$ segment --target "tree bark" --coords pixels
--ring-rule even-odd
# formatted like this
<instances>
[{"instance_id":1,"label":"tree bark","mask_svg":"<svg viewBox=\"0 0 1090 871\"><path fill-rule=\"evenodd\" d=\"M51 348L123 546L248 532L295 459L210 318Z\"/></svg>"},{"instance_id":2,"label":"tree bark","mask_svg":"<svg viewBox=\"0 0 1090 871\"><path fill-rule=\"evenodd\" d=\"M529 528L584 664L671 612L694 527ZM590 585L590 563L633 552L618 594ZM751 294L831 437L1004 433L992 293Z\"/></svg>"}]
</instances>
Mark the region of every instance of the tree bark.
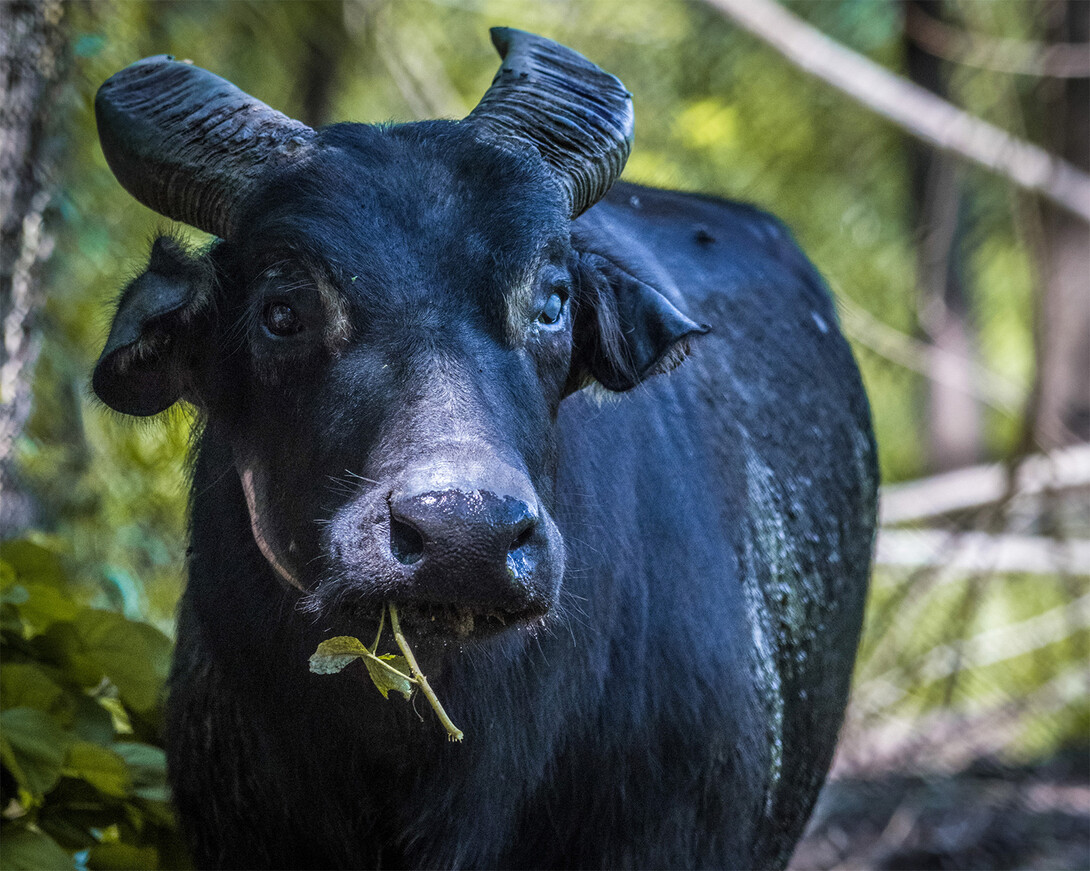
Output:
<instances>
[{"instance_id":1,"label":"tree bark","mask_svg":"<svg viewBox=\"0 0 1090 871\"><path fill-rule=\"evenodd\" d=\"M929 378L926 384L927 398L926 435L929 469L942 472L980 461L983 446L982 413L975 386L977 346L964 270L965 213L963 208L964 188L956 158L922 143L909 141L912 187L912 217L916 239L919 324L929 339ZM919 44L906 31L905 52L908 79L944 100L948 97L944 62ZM942 20L942 0L906 0L906 15L921 11L931 19Z\"/></svg>"},{"instance_id":2,"label":"tree bark","mask_svg":"<svg viewBox=\"0 0 1090 871\"><path fill-rule=\"evenodd\" d=\"M12 465L15 442L26 423L31 408L31 374L40 347L36 323L43 304L42 267L52 248L52 238L43 220L52 195L54 155L48 151L44 118L60 76L63 44L61 25L65 9L59 0L0 0L0 322L4 331L0 348L0 483L4 496L0 509L0 529L5 537L28 523L33 513L33 502L19 486Z\"/></svg>"},{"instance_id":3,"label":"tree bark","mask_svg":"<svg viewBox=\"0 0 1090 871\"><path fill-rule=\"evenodd\" d=\"M1039 390L1034 435L1040 446L1046 449L1090 440L1090 230L1085 223L1042 199L1044 297L1041 302L1038 341ZM1090 170L1090 79L1069 79L1044 83L1042 90L1050 146L1074 165L1085 171ZM1090 37L1090 3L1078 0L1055 4L1056 14L1048 35L1053 41L1086 42Z\"/></svg>"}]
</instances>

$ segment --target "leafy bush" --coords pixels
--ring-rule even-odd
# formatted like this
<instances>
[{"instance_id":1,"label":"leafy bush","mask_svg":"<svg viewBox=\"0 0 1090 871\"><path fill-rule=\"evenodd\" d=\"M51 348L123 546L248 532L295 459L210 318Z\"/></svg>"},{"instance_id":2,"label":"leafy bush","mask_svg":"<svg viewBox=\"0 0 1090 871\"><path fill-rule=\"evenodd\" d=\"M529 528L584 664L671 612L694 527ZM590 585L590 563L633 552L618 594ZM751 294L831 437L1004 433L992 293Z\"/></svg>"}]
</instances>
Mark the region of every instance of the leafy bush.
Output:
<instances>
[{"instance_id":1,"label":"leafy bush","mask_svg":"<svg viewBox=\"0 0 1090 871\"><path fill-rule=\"evenodd\" d=\"M172 641L154 627L112 611L84 605L78 586L66 571L54 541L37 533L4 544L0 564L0 735L1 866L5 869L147 869L188 866L166 790L166 758L161 745L162 706Z\"/></svg>"}]
</instances>

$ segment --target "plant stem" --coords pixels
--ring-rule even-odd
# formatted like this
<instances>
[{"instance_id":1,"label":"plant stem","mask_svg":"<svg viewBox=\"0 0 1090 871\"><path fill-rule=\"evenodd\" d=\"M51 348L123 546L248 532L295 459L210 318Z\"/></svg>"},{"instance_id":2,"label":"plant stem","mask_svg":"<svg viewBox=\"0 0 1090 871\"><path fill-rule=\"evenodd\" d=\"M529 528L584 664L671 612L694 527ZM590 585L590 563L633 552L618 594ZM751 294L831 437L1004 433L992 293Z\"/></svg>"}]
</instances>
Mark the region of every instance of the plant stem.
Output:
<instances>
[{"instance_id":1,"label":"plant stem","mask_svg":"<svg viewBox=\"0 0 1090 871\"><path fill-rule=\"evenodd\" d=\"M379 642L381 638L384 627L385 619L386 609L384 606L380 613L380 621L376 635L376 637L371 649L371 652L377 656Z\"/></svg>"},{"instance_id":2,"label":"plant stem","mask_svg":"<svg viewBox=\"0 0 1090 871\"><path fill-rule=\"evenodd\" d=\"M413 684L420 685L420 681L411 675L406 675L383 660L365 648L366 652L362 655L376 663L392 674L405 680Z\"/></svg>"},{"instance_id":3,"label":"plant stem","mask_svg":"<svg viewBox=\"0 0 1090 871\"><path fill-rule=\"evenodd\" d=\"M452 723L419 667L413 653L401 631L396 607L391 601L386 604L390 614L391 624L395 639L398 645L409 664L413 677L428 701L432 706L452 741L461 741L464 736L463 732Z\"/></svg>"}]
</instances>

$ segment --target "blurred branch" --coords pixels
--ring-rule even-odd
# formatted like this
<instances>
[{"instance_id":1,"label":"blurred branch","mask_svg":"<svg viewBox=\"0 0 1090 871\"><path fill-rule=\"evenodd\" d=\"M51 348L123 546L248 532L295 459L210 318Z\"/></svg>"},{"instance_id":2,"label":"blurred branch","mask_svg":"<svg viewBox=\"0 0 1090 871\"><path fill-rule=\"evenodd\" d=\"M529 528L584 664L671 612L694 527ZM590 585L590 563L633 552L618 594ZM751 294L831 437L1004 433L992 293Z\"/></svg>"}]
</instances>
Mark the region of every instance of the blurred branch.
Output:
<instances>
[{"instance_id":1,"label":"blurred branch","mask_svg":"<svg viewBox=\"0 0 1090 871\"><path fill-rule=\"evenodd\" d=\"M953 644L944 644L931 650L919 666L919 673L924 680L937 680L945 677L956 669L980 668L1005 662L1067 639L1075 632L1090 628L1090 593L1072 602L1058 606L1026 620L996 627L963 639Z\"/></svg>"},{"instance_id":2,"label":"blurred branch","mask_svg":"<svg viewBox=\"0 0 1090 871\"><path fill-rule=\"evenodd\" d=\"M1090 486L1090 445L1083 444L1055 451L1048 454L1027 457L1019 464L1012 487L1006 466L1000 464L970 467L920 480L883 488L879 520L883 525L930 519L954 512L978 508L999 502L1013 492L1019 495L1031 495Z\"/></svg>"},{"instance_id":3,"label":"blurred branch","mask_svg":"<svg viewBox=\"0 0 1090 871\"><path fill-rule=\"evenodd\" d=\"M917 6L910 6L906 8L905 29L910 38L929 53L948 61L998 72L1058 78L1090 78L1090 45L1065 43L1047 44L985 36L954 27L929 15Z\"/></svg>"},{"instance_id":4,"label":"blurred branch","mask_svg":"<svg viewBox=\"0 0 1090 871\"><path fill-rule=\"evenodd\" d=\"M843 329L848 337L888 360L951 387L966 390L981 401L1002 412L1013 415L1021 411L1024 391L1016 385L972 359L966 359L897 330L877 318L842 293L837 294ZM966 366L970 368L973 376L969 384L957 374ZM946 365L949 361L957 365Z\"/></svg>"},{"instance_id":5,"label":"blurred branch","mask_svg":"<svg viewBox=\"0 0 1090 871\"><path fill-rule=\"evenodd\" d=\"M1075 632L1090 628L1090 593L1074 601L1054 608L1020 622L1005 624L959 640L952 644L944 643L933 648L921 659L911 663L911 675L902 664L882 674L858 682L853 694L869 716L895 705L924 684L944 679L957 670L977 669L1011 660L1067 639Z\"/></svg>"},{"instance_id":6,"label":"blurred branch","mask_svg":"<svg viewBox=\"0 0 1090 871\"><path fill-rule=\"evenodd\" d=\"M1090 175L1036 145L1017 138L896 75L870 60L838 43L770 0L705 0L710 5L774 49L799 68L815 76L901 127L904 131L935 146L998 173L1019 186L1038 193L1090 223Z\"/></svg>"},{"instance_id":7,"label":"blurred branch","mask_svg":"<svg viewBox=\"0 0 1090 871\"><path fill-rule=\"evenodd\" d=\"M1061 541L1051 537L916 529L881 529L877 538L875 562L880 565L916 568L929 567L965 573L1009 573L1090 575L1090 541L1078 540Z\"/></svg>"}]
</instances>

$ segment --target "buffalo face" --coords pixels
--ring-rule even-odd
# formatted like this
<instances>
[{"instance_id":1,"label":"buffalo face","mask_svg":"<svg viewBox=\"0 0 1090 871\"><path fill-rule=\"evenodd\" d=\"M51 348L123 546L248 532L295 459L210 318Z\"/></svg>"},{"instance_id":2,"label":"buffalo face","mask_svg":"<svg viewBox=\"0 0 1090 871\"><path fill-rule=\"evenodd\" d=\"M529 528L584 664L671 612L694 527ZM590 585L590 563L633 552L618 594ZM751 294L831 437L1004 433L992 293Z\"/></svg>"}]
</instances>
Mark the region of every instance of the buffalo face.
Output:
<instances>
[{"instance_id":1,"label":"buffalo face","mask_svg":"<svg viewBox=\"0 0 1090 871\"><path fill-rule=\"evenodd\" d=\"M101 399L130 414L154 414L183 397L198 407L210 430L231 444L254 540L282 583L302 590L302 606L321 611L339 607L375 613L385 599L402 604L424 624L463 636L540 620L556 602L564 567L564 546L555 519L556 419L562 398L589 382L622 391L675 363L688 337L701 329L654 290L601 256L572 247L571 220L604 194L623 166L631 133L630 102L620 83L574 53L536 37L506 30L495 39L507 59L488 94L467 120L384 127L338 125L315 132L287 119L203 70L164 59L141 61L105 84L97 102L104 149L120 181L152 207L224 237L202 256L190 257L169 237L155 242L147 271L125 290L93 383ZM156 99L164 91L207 119L163 111Z\"/></svg>"}]
</instances>

